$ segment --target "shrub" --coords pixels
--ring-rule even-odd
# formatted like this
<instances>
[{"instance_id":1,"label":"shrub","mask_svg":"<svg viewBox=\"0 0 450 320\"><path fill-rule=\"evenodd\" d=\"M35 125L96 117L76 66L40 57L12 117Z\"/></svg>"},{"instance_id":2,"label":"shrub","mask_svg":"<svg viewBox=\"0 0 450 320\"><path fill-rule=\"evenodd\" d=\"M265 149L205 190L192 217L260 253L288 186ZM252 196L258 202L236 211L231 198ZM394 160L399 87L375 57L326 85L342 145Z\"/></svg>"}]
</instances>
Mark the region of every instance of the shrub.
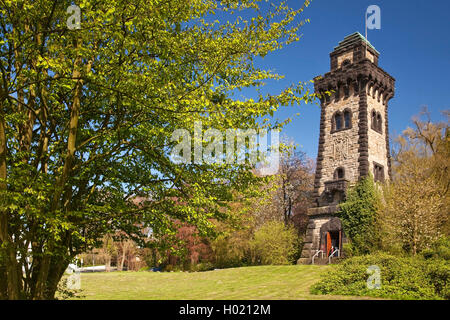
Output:
<instances>
[{"instance_id":1,"label":"shrub","mask_svg":"<svg viewBox=\"0 0 450 320\"><path fill-rule=\"evenodd\" d=\"M214 264L216 268L227 268L247 266L251 264L250 253L250 246L251 234L249 230L239 230L227 235L221 235L212 241L211 245L214 253Z\"/></svg>"},{"instance_id":2,"label":"shrub","mask_svg":"<svg viewBox=\"0 0 450 320\"><path fill-rule=\"evenodd\" d=\"M204 262L206 263L199 263L191 266L190 271L193 272L202 272L207 271L214 270L214 266L213 264L209 262Z\"/></svg>"},{"instance_id":3,"label":"shrub","mask_svg":"<svg viewBox=\"0 0 450 320\"><path fill-rule=\"evenodd\" d=\"M422 252L422 256L427 259L433 258L435 259L439 259L450 260L450 237L447 237L443 236L434 243L432 244L431 248L423 250Z\"/></svg>"},{"instance_id":4,"label":"shrub","mask_svg":"<svg viewBox=\"0 0 450 320\"><path fill-rule=\"evenodd\" d=\"M380 205L380 195L376 188L374 181L371 175L362 179L354 186L348 189L346 201L340 204L340 212L339 216L346 234L352 242L353 254L366 254L371 252L375 248L379 247L379 232L377 229L377 211Z\"/></svg>"},{"instance_id":5,"label":"shrub","mask_svg":"<svg viewBox=\"0 0 450 320\"><path fill-rule=\"evenodd\" d=\"M316 294L326 294L345 295L368 296L389 298L396 299L449 299L449 289L448 281L450 277L450 268L447 262L440 260L426 260L419 258L410 257L400 258L383 253L378 253L370 255L355 257L348 259L337 265L333 266L333 271L326 274L322 280L311 287L311 293ZM366 268L374 264L380 268L381 276L381 289L370 289L366 286L369 275Z\"/></svg>"},{"instance_id":6,"label":"shrub","mask_svg":"<svg viewBox=\"0 0 450 320\"><path fill-rule=\"evenodd\" d=\"M351 243L345 243L343 244L342 253L344 258L349 258L354 256L354 251L353 247Z\"/></svg>"},{"instance_id":7,"label":"shrub","mask_svg":"<svg viewBox=\"0 0 450 320\"><path fill-rule=\"evenodd\" d=\"M447 261L443 260L426 260L424 271L430 281L430 282L434 287L437 294L441 297L445 299L450 299L450 285L449 281L450 275L450 267Z\"/></svg>"},{"instance_id":8,"label":"shrub","mask_svg":"<svg viewBox=\"0 0 450 320\"><path fill-rule=\"evenodd\" d=\"M165 265L162 270L165 272L179 272L184 270L179 266L177 265L168 264L169 265Z\"/></svg>"},{"instance_id":9,"label":"shrub","mask_svg":"<svg viewBox=\"0 0 450 320\"><path fill-rule=\"evenodd\" d=\"M149 271L153 268L146 266L141 267L138 271L141 272Z\"/></svg>"},{"instance_id":10,"label":"shrub","mask_svg":"<svg viewBox=\"0 0 450 320\"><path fill-rule=\"evenodd\" d=\"M256 231L254 237L250 244L254 264L273 265L282 265L294 263L299 245L299 239L296 231L293 226L285 226L284 222L274 221L269 221L263 225L260 229Z\"/></svg>"}]
</instances>

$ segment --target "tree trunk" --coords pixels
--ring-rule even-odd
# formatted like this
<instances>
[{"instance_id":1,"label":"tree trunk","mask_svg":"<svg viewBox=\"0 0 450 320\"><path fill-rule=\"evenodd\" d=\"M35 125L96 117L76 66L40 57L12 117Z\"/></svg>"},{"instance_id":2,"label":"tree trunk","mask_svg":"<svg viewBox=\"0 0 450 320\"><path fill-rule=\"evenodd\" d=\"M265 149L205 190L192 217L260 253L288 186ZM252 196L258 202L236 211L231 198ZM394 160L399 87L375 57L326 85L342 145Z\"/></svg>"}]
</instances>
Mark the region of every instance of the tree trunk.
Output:
<instances>
[{"instance_id":1,"label":"tree trunk","mask_svg":"<svg viewBox=\"0 0 450 320\"><path fill-rule=\"evenodd\" d=\"M69 260L65 259L54 259L52 262L51 268L49 274L47 284L46 296L45 298L50 300L55 299L55 295L58 287L58 285L64 273L68 266L69 262Z\"/></svg>"},{"instance_id":2,"label":"tree trunk","mask_svg":"<svg viewBox=\"0 0 450 320\"><path fill-rule=\"evenodd\" d=\"M118 269L119 271L123 271L123 268L126 254L125 256L125 250L122 250L122 255L121 259L120 264L118 267Z\"/></svg>"},{"instance_id":3,"label":"tree trunk","mask_svg":"<svg viewBox=\"0 0 450 320\"><path fill-rule=\"evenodd\" d=\"M0 258L0 300L5 300L8 298L7 291L7 272L6 267L3 263L5 262Z\"/></svg>"},{"instance_id":4,"label":"tree trunk","mask_svg":"<svg viewBox=\"0 0 450 320\"><path fill-rule=\"evenodd\" d=\"M111 270L111 256L109 255L107 255L106 260L105 266L106 272L110 272Z\"/></svg>"},{"instance_id":5,"label":"tree trunk","mask_svg":"<svg viewBox=\"0 0 450 320\"><path fill-rule=\"evenodd\" d=\"M8 211L4 205L3 193L7 191L7 186L6 182L7 176L7 167L6 158L7 148L6 131L5 133L6 125L4 114L4 108L3 104L5 100L3 92L0 92L0 198L1 203L0 220L0 242L2 249L0 252L0 258L5 262L0 264L0 266L4 263L5 267L4 274L5 272L7 297L8 299L15 300L20 298L21 284L21 271L16 258L16 252L14 244L8 232Z\"/></svg>"},{"instance_id":6,"label":"tree trunk","mask_svg":"<svg viewBox=\"0 0 450 320\"><path fill-rule=\"evenodd\" d=\"M35 300L42 300L46 298L47 294L46 290L47 288L47 278L49 273L51 260L51 256L47 253L43 257L40 263L39 269L36 280L34 293L32 299Z\"/></svg>"}]
</instances>

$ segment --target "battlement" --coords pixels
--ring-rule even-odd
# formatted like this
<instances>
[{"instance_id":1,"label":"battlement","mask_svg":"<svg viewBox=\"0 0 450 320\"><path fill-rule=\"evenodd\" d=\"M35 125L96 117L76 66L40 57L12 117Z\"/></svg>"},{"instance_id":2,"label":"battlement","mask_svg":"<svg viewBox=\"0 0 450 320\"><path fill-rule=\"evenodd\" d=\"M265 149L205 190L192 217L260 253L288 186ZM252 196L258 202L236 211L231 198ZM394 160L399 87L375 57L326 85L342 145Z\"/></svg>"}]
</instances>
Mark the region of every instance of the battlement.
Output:
<instances>
[{"instance_id":1,"label":"battlement","mask_svg":"<svg viewBox=\"0 0 450 320\"><path fill-rule=\"evenodd\" d=\"M381 101L385 104L393 97L395 88L395 79L380 67L368 60L364 59L341 67L325 74L314 78L315 93L323 93L326 91L333 91L331 96L322 94L321 98L322 105L334 101L336 102L340 99L347 97L351 94L359 94L361 90L367 90L377 94L377 100Z\"/></svg>"}]
</instances>

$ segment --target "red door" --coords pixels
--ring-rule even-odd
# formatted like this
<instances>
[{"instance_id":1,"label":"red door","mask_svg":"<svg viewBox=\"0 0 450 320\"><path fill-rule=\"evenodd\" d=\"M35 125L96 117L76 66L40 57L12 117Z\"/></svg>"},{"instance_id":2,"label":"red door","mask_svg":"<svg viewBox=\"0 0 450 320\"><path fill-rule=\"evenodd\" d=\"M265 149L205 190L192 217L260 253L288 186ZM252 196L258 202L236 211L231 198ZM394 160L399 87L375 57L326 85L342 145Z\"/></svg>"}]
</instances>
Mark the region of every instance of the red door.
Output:
<instances>
[{"instance_id":1,"label":"red door","mask_svg":"<svg viewBox=\"0 0 450 320\"><path fill-rule=\"evenodd\" d=\"M326 237L326 250L327 256L326 254L327 258L330 254L332 244L331 241L331 236L329 232L327 232Z\"/></svg>"}]
</instances>

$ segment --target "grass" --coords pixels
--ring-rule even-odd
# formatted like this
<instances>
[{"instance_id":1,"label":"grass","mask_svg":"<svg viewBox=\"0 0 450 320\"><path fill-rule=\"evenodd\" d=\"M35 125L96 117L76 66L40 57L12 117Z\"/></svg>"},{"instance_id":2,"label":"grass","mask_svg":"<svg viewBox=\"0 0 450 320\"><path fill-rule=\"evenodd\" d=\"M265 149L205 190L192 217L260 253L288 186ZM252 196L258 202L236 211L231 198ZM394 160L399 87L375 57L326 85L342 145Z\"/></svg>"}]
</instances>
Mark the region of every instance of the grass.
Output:
<instances>
[{"instance_id":1,"label":"grass","mask_svg":"<svg viewBox=\"0 0 450 320\"><path fill-rule=\"evenodd\" d=\"M115 272L83 273L81 277L82 299L128 299L143 300L147 299L158 300L180 300L189 299L222 300L234 299L238 300L277 299L289 300L302 299L361 299L361 297L339 296L320 296L310 294L309 289L312 284L320 280L320 275L328 271L330 266L293 265L289 266L264 266L235 268L193 273L183 272Z\"/></svg>"}]
</instances>

